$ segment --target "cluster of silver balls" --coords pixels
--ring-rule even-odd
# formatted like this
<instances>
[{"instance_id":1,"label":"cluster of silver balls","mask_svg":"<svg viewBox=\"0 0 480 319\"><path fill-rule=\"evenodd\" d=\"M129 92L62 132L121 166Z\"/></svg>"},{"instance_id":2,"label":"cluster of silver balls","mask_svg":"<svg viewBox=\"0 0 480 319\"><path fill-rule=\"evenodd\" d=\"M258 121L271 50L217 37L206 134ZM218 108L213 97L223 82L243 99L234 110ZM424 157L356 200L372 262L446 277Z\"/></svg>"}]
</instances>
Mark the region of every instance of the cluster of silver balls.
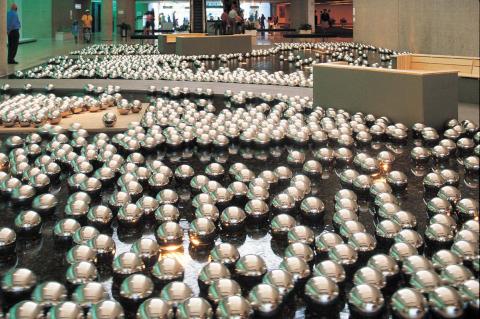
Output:
<instances>
[{"instance_id":1,"label":"cluster of silver balls","mask_svg":"<svg viewBox=\"0 0 480 319\"><path fill-rule=\"evenodd\" d=\"M70 55L153 55L160 54L157 45L149 44L114 44L116 45L108 44L94 44L84 48L70 52Z\"/></svg>"},{"instance_id":2,"label":"cluster of silver balls","mask_svg":"<svg viewBox=\"0 0 480 319\"><path fill-rule=\"evenodd\" d=\"M150 46L133 45L131 49L126 49L127 45L121 45L117 50L116 45L103 45L88 47L83 50L100 53L117 52L117 54L96 55L94 58L82 53L79 57L62 56L50 59L46 65L36 67L26 71L17 71L16 76L20 78L65 78L69 79L80 78L116 78L142 80L164 80L187 81L218 82L313 87L313 76L308 72L311 64L319 62L322 55L326 55L327 61L345 61L351 64L376 67L384 67L382 63L369 63L366 52L373 51L381 55L380 61L386 63L386 67L392 68L391 56L398 53L389 50L355 43L280 43L269 49L257 50L244 54L228 54L193 56L159 55L151 51ZM281 71L272 73L264 71L250 71L240 68L232 70L228 67L220 66L216 69L210 68L205 62L216 61L225 64L232 60L240 62L248 58L268 57L267 56L279 55L280 60L294 64L297 70L289 74L285 74ZM301 57L304 55L293 52L299 50L319 50L313 57Z\"/></svg>"},{"instance_id":3,"label":"cluster of silver balls","mask_svg":"<svg viewBox=\"0 0 480 319\"><path fill-rule=\"evenodd\" d=\"M407 190L409 182L405 173L395 169L396 155L411 134L417 142L410 155L414 165L457 160L469 174L477 177L480 135L478 125L470 121L449 120L443 133L419 123L410 128L387 118L316 106L309 98L225 91L226 107L218 112L209 98L213 92L201 89L189 92L177 87L157 89L151 86L151 94L161 94L148 106L140 123L131 123L126 131L111 136L101 133L91 136L76 123L67 129L47 124L26 137L11 136L6 139L8 154L0 154L0 193L11 201L32 208L15 219L17 234L38 229L42 216L51 214L59 202L54 195L45 191L50 180L58 179L60 166L65 170L70 193L65 210L65 218L56 222L53 236L68 243L66 284L73 289L72 301L67 301L67 288L59 283L47 282L36 285L36 276L26 268L11 269L4 277L2 289L7 298L15 298L19 292L32 293L29 301L21 301L10 309L10 317L38 316L48 308L51 315L75 318L87 310L89 318L123 318L125 308L133 307L139 318L166 317L188 318L199 313L209 319L215 311L217 318L248 317L253 315L276 316L294 290L304 286L306 303L311 309L341 311L341 293L350 275L354 286L345 294L350 312L357 315L379 316L386 307L385 293L402 277L407 283L391 296L391 310L401 318L425 318L429 311L440 317L454 313L456 317L478 313L479 265L478 242L478 204L475 199L463 197L459 189L460 175L448 168L425 175L423 184L429 218L424 235L417 231L416 214L403 210L395 194ZM256 172L256 168L239 162L229 165L213 161L198 170L180 162L174 168L157 159L146 160L145 156L163 146L174 150L184 146L227 149L236 142L259 148L286 143L290 144L285 164ZM255 224L267 223L273 242L285 244L282 256L271 266L260 255L243 254L232 244L214 242L220 232L233 237L249 220ZM315 237L313 227L322 223L326 205L312 191L326 169L335 165L341 187L334 195L333 228ZM133 244L128 252L117 253L114 239L102 231L116 219L120 227L133 228L148 216L156 221L155 239L144 236ZM183 249L186 236L192 249L209 248L209 261L202 265L196 278L203 297L195 296L195 288L183 281L185 267L170 252ZM104 287L96 281L98 277L97 264L111 262L114 280L119 286L119 302L109 299ZM174 189L177 185L191 190L195 219L183 228L179 221L183 216L176 206L181 197ZM378 220L372 235L361 220L360 200L373 201L372 213ZM17 237L13 229L1 228L0 233L1 248L7 249ZM114 194L101 205L90 204L108 184L114 188ZM372 155L369 151L378 140L389 142L391 148ZM313 145L312 160L297 146ZM154 285L162 287L158 297L154 297ZM43 138L47 144L44 152L40 148ZM240 287L249 291L245 298ZM241 198L246 204L233 204ZM18 286L9 284L16 277ZM86 91L99 89L88 85Z\"/></svg>"},{"instance_id":4,"label":"cluster of silver balls","mask_svg":"<svg viewBox=\"0 0 480 319\"><path fill-rule=\"evenodd\" d=\"M131 112L136 113L140 112L142 105L139 100L128 101L121 95L119 86L108 85L106 88L89 84L85 86L84 90L86 94L82 97L78 96L67 96L61 97L51 93L46 94L42 93L32 94L31 92L32 88L30 84L26 84L24 89L26 93L24 93L12 96L8 95L10 89L9 85L4 85L1 89L5 93L3 101L0 104L0 125L4 127L39 127L43 125L47 122L54 125L59 124L63 118L86 112L96 112L116 107L118 114L125 115ZM54 87L48 84L47 91L53 92Z\"/></svg>"}]
</instances>

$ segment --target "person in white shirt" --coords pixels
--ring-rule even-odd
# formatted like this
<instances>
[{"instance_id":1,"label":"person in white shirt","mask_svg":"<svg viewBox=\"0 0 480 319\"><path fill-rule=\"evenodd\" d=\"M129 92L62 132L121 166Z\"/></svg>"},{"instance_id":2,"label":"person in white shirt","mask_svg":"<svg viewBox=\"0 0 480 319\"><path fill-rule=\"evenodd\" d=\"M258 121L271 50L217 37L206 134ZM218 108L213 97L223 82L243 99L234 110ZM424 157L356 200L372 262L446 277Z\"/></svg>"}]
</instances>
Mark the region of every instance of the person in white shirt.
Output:
<instances>
[{"instance_id":1,"label":"person in white shirt","mask_svg":"<svg viewBox=\"0 0 480 319\"><path fill-rule=\"evenodd\" d=\"M232 33L234 34L238 33L238 23L240 22L241 18L238 13L238 8L236 4L237 3L233 3L228 15L229 17L229 23L231 27Z\"/></svg>"}]
</instances>

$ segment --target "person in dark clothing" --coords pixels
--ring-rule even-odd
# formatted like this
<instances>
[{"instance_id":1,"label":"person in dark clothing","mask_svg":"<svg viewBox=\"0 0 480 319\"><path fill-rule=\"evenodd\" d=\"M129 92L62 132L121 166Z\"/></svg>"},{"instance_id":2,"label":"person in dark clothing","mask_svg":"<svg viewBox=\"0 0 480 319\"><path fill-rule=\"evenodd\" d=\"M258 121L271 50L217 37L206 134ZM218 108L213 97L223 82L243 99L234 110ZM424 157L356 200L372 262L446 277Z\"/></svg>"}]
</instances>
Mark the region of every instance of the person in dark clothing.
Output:
<instances>
[{"instance_id":1,"label":"person in dark clothing","mask_svg":"<svg viewBox=\"0 0 480 319\"><path fill-rule=\"evenodd\" d=\"M329 25L329 20L330 18L326 9L324 9L321 13L320 17L320 21L322 28L327 28Z\"/></svg>"},{"instance_id":2,"label":"person in dark clothing","mask_svg":"<svg viewBox=\"0 0 480 319\"><path fill-rule=\"evenodd\" d=\"M261 29L265 29L265 21L266 19L263 13L260 18L260 27Z\"/></svg>"},{"instance_id":3,"label":"person in dark clothing","mask_svg":"<svg viewBox=\"0 0 480 319\"><path fill-rule=\"evenodd\" d=\"M17 6L14 2L11 6L11 10L7 14L7 23L8 45L8 64L19 64L15 60L16 55L19 43L20 35L19 31L21 27L21 24L18 15L17 10Z\"/></svg>"}]
</instances>

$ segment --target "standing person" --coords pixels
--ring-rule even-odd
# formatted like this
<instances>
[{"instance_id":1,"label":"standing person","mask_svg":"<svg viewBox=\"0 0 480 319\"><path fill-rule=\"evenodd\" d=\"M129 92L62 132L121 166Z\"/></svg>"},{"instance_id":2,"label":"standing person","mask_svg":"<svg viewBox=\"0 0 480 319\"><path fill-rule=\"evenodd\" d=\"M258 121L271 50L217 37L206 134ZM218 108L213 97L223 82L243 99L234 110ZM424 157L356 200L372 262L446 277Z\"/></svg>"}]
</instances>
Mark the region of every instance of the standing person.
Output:
<instances>
[{"instance_id":1,"label":"standing person","mask_svg":"<svg viewBox=\"0 0 480 319\"><path fill-rule=\"evenodd\" d=\"M172 15L172 21L174 30L175 29L177 28L178 22L176 18L176 12L174 11Z\"/></svg>"},{"instance_id":2,"label":"standing person","mask_svg":"<svg viewBox=\"0 0 480 319\"><path fill-rule=\"evenodd\" d=\"M260 18L260 27L261 29L265 29L265 21L266 19L263 13Z\"/></svg>"},{"instance_id":3,"label":"standing person","mask_svg":"<svg viewBox=\"0 0 480 319\"><path fill-rule=\"evenodd\" d=\"M236 34L238 29L238 23L241 19L241 18L238 13L236 3L233 3L230 11L228 15L229 17L229 25L231 26L232 34Z\"/></svg>"},{"instance_id":4,"label":"standing person","mask_svg":"<svg viewBox=\"0 0 480 319\"><path fill-rule=\"evenodd\" d=\"M79 29L79 24L77 20L74 20L72 24L72 28L71 31L74 38L76 44L78 43Z\"/></svg>"},{"instance_id":5,"label":"standing person","mask_svg":"<svg viewBox=\"0 0 480 319\"><path fill-rule=\"evenodd\" d=\"M151 16L151 32L153 36L155 32L155 14L153 8L150 12Z\"/></svg>"},{"instance_id":6,"label":"standing person","mask_svg":"<svg viewBox=\"0 0 480 319\"><path fill-rule=\"evenodd\" d=\"M7 23L8 45L8 64L19 64L15 61L15 57L17 52L19 41L20 36L19 32L21 25L18 15L17 10L18 9L16 4L12 2L11 9L7 15Z\"/></svg>"},{"instance_id":7,"label":"standing person","mask_svg":"<svg viewBox=\"0 0 480 319\"><path fill-rule=\"evenodd\" d=\"M150 33L151 27L151 16L150 11L147 11L145 14L145 21L144 34L147 35Z\"/></svg>"},{"instance_id":8,"label":"standing person","mask_svg":"<svg viewBox=\"0 0 480 319\"><path fill-rule=\"evenodd\" d=\"M244 11L239 7L237 7L237 11L238 11L239 18L237 22L237 26L238 30L239 33L244 34L245 26L245 22L246 20L244 16Z\"/></svg>"},{"instance_id":9,"label":"standing person","mask_svg":"<svg viewBox=\"0 0 480 319\"><path fill-rule=\"evenodd\" d=\"M229 17L228 13L226 9L224 9L222 14L221 16L222 26L222 30L221 28L222 35L226 35L227 33L227 26L229 18Z\"/></svg>"},{"instance_id":10,"label":"standing person","mask_svg":"<svg viewBox=\"0 0 480 319\"><path fill-rule=\"evenodd\" d=\"M83 25L84 41L85 39L87 43L90 43L91 39L92 26L93 18L88 9L87 9L84 14L83 13L81 20Z\"/></svg>"},{"instance_id":11,"label":"standing person","mask_svg":"<svg viewBox=\"0 0 480 319\"><path fill-rule=\"evenodd\" d=\"M328 23L328 25L331 29L333 22L333 21L330 15L331 11L329 8L326 14L326 16Z\"/></svg>"},{"instance_id":12,"label":"standing person","mask_svg":"<svg viewBox=\"0 0 480 319\"><path fill-rule=\"evenodd\" d=\"M322 28L326 28L328 27L329 17L326 9L325 8L322 12L320 17L321 23Z\"/></svg>"}]
</instances>

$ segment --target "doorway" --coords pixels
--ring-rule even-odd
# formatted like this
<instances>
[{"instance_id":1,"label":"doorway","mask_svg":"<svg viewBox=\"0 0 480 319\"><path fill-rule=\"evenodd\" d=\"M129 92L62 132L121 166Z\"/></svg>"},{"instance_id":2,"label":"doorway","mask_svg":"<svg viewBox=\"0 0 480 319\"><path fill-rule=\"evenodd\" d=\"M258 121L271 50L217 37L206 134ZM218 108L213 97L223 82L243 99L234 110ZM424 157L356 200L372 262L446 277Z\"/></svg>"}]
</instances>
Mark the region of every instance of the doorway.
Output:
<instances>
[{"instance_id":1,"label":"doorway","mask_svg":"<svg viewBox=\"0 0 480 319\"><path fill-rule=\"evenodd\" d=\"M92 15L93 19L92 28L92 32L101 32L101 3L99 2L93 2L92 5Z\"/></svg>"}]
</instances>

